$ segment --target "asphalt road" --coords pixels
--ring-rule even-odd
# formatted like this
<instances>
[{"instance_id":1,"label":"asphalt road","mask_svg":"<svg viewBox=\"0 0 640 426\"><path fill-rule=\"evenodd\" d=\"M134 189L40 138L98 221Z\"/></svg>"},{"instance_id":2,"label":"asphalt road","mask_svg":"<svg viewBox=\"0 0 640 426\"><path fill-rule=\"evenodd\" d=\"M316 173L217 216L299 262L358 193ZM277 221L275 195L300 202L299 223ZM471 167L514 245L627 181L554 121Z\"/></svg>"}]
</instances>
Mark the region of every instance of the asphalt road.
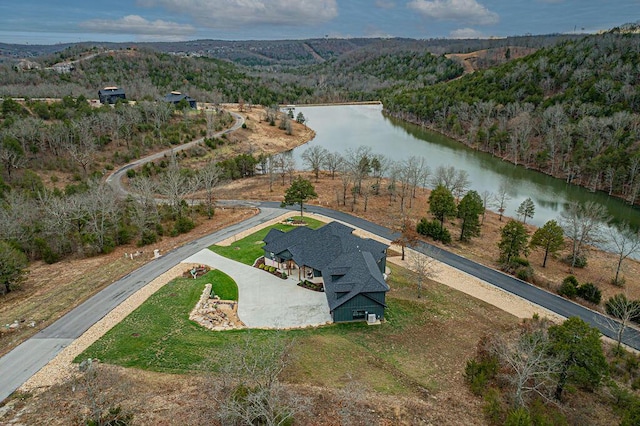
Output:
<instances>
[{"instance_id":1,"label":"asphalt road","mask_svg":"<svg viewBox=\"0 0 640 426\"><path fill-rule=\"evenodd\" d=\"M487 282L499 288L547 309L564 317L579 317L592 326L598 328L603 335L616 339L617 323L608 317L597 312L528 283L455 254L426 243L420 243L415 249L436 259L448 265ZM306 211L323 215L335 219L340 220L390 240L394 240L398 235L385 227L345 213L317 206L310 205L305 207ZM624 344L636 350L640 350L640 331L634 328L627 327L622 340ZM277 207L280 203L270 202L260 202L258 207Z\"/></svg>"},{"instance_id":2,"label":"asphalt road","mask_svg":"<svg viewBox=\"0 0 640 426\"><path fill-rule=\"evenodd\" d=\"M120 196L130 195L122 185L122 178L129 169L133 169L155 160L163 158L169 155L173 152L177 152L188 149L203 142L205 138L200 138L190 142L159 152L132 162L125 165L111 173L106 179L105 182L113 187ZM225 134L230 133L241 128L245 121L244 117L234 112L229 112L235 119L233 126L225 130L213 134L212 137L218 138Z\"/></svg>"},{"instance_id":3,"label":"asphalt road","mask_svg":"<svg viewBox=\"0 0 640 426\"><path fill-rule=\"evenodd\" d=\"M0 359L0 402L6 398L51 360L69 344L131 295L157 277L190 256L215 243L279 216L285 211L264 206L259 214L244 221L198 239L182 246L152 261L115 282L95 295L31 338L20 345Z\"/></svg>"}]
</instances>

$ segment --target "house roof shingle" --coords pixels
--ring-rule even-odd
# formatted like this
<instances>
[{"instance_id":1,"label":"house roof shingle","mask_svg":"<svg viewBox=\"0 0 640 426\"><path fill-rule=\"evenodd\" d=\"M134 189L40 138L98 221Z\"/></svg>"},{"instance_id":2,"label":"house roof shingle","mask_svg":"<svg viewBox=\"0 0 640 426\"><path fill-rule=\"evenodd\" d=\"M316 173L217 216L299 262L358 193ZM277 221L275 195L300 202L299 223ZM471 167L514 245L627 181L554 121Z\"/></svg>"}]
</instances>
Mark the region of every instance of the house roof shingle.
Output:
<instances>
[{"instance_id":1,"label":"house roof shingle","mask_svg":"<svg viewBox=\"0 0 640 426\"><path fill-rule=\"evenodd\" d=\"M389 287L385 281L383 276L379 269L377 264L370 252L353 252L344 255L337 259L325 268L322 272L324 280L324 286L329 306L331 311L350 300L358 294L362 294L389 291Z\"/></svg>"},{"instance_id":2,"label":"house roof shingle","mask_svg":"<svg viewBox=\"0 0 640 426\"><path fill-rule=\"evenodd\" d=\"M305 265L320 271L332 262L339 256L346 253L361 251L370 252L376 263L386 256L385 251L388 245L369 239L364 239L353 235L354 228L335 222L331 222L315 230L305 227L299 227L285 233L281 231L272 229L264 239L265 243L264 249L277 255L288 249L297 265Z\"/></svg>"},{"instance_id":3,"label":"house roof shingle","mask_svg":"<svg viewBox=\"0 0 640 426\"><path fill-rule=\"evenodd\" d=\"M386 257L387 245L371 239L364 239L353 235L354 228L335 222L331 222L315 230L304 227L296 228L288 232L272 229L264 238L264 251L279 255L291 254L291 258L298 264L314 268L322 273L326 295L332 311L359 294L388 291L389 289L379 268L378 262Z\"/></svg>"}]
</instances>

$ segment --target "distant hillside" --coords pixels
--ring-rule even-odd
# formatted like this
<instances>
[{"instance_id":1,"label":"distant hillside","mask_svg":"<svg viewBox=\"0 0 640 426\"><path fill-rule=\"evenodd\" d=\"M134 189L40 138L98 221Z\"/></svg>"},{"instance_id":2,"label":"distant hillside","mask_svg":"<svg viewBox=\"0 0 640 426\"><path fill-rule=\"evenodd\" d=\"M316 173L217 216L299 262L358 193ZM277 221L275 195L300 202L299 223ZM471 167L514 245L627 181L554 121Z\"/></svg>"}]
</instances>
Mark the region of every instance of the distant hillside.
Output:
<instances>
[{"instance_id":1,"label":"distant hillside","mask_svg":"<svg viewBox=\"0 0 640 426\"><path fill-rule=\"evenodd\" d=\"M253 66L291 66L310 65L337 58L347 53L368 47L383 46L413 50L428 51L437 55L448 53L465 53L486 49L515 46L540 48L553 45L559 42L581 38L584 35L570 35L553 34L549 35L533 35L510 37L499 39L429 39L423 40L392 38L348 38L340 39L328 38L301 40L250 40L246 41L200 40L177 42L129 42L125 43L89 42L49 45L25 45L0 43L0 59L31 59L58 54L64 51L79 51L94 48L117 50L130 48L145 49L188 56L203 56L228 60L242 65Z\"/></svg>"},{"instance_id":2,"label":"distant hillside","mask_svg":"<svg viewBox=\"0 0 640 426\"><path fill-rule=\"evenodd\" d=\"M627 32L610 32L561 43L554 47L544 48L529 56L449 82L427 87L388 93L384 100L386 109L390 114L435 128L481 150L587 187L594 191L601 190L624 197L630 204L635 202L640 190L640 35Z\"/></svg>"}]
</instances>

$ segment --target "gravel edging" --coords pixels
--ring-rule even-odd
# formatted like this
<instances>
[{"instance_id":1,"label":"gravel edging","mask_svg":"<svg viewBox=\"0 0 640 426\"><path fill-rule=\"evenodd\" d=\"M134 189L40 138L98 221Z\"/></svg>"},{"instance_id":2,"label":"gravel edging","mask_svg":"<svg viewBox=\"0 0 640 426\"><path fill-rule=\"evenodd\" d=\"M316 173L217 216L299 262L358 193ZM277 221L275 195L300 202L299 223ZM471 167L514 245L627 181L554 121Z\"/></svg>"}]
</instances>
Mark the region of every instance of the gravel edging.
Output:
<instances>
[{"instance_id":1,"label":"gravel edging","mask_svg":"<svg viewBox=\"0 0 640 426\"><path fill-rule=\"evenodd\" d=\"M72 377L77 368L72 360L138 307L165 284L182 275L185 270L198 264L180 263L153 280L115 308L58 354L55 358L22 385L19 390L25 392L34 392L63 382ZM548 318L555 322L561 322L564 318L548 310L498 288L488 283L440 262L436 261L437 272L433 280L467 294L494 306L519 318L530 318L535 314ZM280 222L286 218L297 215L297 212L289 212L277 218L244 231L216 244L221 245L228 245L267 226ZM393 250L401 251L401 247L393 245L389 240L357 228L354 234L364 238L371 238L390 245ZM389 257L388 261L408 269L412 269L408 260L403 261L398 257ZM326 223L334 220L315 213L311 216ZM407 248L405 252L410 252L414 255L426 256Z\"/></svg>"},{"instance_id":2,"label":"gravel edging","mask_svg":"<svg viewBox=\"0 0 640 426\"><path fill-rule=\"evenodd\" d=\"M19 390L23 392L32 392L58 384L70 379L77 370L77 366L73 364L73 359L80 354L149 298L153 294L163 286L174 279L180 277L185 270L198 265L181 263L154 279L148 284L136 292L111 311L65 348L52 360L22 385Z\"/></svg>"}]
</instances>

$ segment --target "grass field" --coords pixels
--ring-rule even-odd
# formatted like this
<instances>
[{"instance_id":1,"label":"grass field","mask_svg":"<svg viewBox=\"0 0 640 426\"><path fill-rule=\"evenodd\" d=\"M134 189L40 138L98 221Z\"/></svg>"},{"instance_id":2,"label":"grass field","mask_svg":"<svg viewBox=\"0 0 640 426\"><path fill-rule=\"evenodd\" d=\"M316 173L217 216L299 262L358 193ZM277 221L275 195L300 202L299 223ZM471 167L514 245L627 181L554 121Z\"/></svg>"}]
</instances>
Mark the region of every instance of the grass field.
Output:
<instances>
[{"instance_id":1,"label":"grass field","mask_svg":"<svg viewBox=\"0 0 640 426\"><path fill-rule=\"evenodd\" d=\"M135 311L79 356L76 361L88 358L97 358L104 362L135 368L174 373L190 373L202 370L205 360L216 359L217 354L249 333L257 340L278 334L294 338L293 355L294 362L285 374L287 382L342 388L353 377L370 389L390 395L406 395L426 391L435 392L444 388L453 374L459 379L465 363L474 351L479 335L496 327L507 327L516 322L514 318L490 306L436 283L429 283L424 290L424 297L417 299L411 272L395 266L388 282L392 289L388 296L387 321L379 326L368 326L364 323L348 323L292 331L242 330L215 332L206 330L187 318L199 297L206 282L216 281L208 274L198 279L177 279L164 286Z\"/></svg>"},{"instance_id":2,"label":"grass field","mask_svg":"<svg viewBox=\"0 0 640 426\"><path fill-rule=\"evenodd\" d=\"M269 231L274 228L286 232L295 228L293 225L276 224L265 228L233 243L229 246L222 246L214 245L209 247L210 250L222 256L238 261L247 265L252 265L257 258L263 255L262 245L264 245L262 241ZM317 229L326 223L308 217L302 218L298 216L292 218L298 220L304 220L311 229Z\"/></svg>"}]
</instances>

